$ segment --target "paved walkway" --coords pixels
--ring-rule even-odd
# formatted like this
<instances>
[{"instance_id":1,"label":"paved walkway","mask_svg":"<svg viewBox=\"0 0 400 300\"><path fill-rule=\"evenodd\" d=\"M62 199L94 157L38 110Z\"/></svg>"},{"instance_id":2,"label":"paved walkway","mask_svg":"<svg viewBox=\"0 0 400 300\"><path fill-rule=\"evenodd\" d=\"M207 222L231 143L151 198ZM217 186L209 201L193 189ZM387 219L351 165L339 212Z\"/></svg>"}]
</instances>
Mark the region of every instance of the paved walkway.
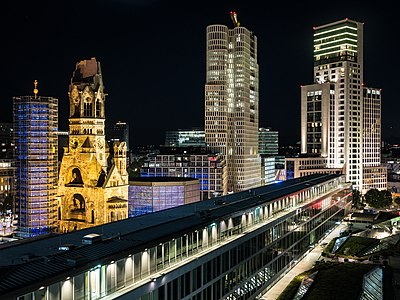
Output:
<instances>
[{"instance_id":1,"label":"paved walkway","mask_svg":"<svg viewBox=\"0 0 400 300\"><path fill-rule=\"evenodd\" d=\"M315 248L306 255L283 277L269 290L259 299L268 300L273 300L277 299L294 277L310 269L314 266L315 262L320 259L323 248L320 244L328 243L334 238L340 235L340 230L347 228L347 226L345 223L341 223L331 232L324 238L320 242Z\"/></svg>"}]
</instances>

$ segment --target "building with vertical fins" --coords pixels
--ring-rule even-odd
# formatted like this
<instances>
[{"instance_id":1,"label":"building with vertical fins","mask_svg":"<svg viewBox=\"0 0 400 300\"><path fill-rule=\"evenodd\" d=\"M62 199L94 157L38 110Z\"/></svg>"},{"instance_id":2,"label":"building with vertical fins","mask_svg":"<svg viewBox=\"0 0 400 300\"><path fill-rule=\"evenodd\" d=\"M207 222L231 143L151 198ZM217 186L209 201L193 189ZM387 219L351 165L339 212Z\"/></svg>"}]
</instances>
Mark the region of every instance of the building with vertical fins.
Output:
<instances>
[{"instance_id":1,"label":"building with vertical fins","mask_svg":"<svg viewBox=\"0 0 400 300\"><path fill-rule=\"evenodd\" d=\"M363 80L363 23L345 19L330 24L314 27L314 84L301 87L301 154L318 155L327 159L327 168L344 168L346 176L346 181L351 182L356 189L363 190L366 185L364 173L371 173L366 168L373 164L375 169L380 166L380 90L372 89L375 91L373 101L375 101L373 114L379 124L371 124L371 113L363 111L369 109L369 105L365 106L367 102L372 102L366 96L371 89L364 87ZM386 179L379 175L380 179L368 184L369 188L386 188ZM374 143L364 142L367 131L369 136L372 131ZM367 152L374 153L373 159L364 157Z\"/></svg>"},{"instance_id":2,"label":"building with vertical fins","mask_svg":"<svg viewBox=\"0 0 400 300\"><path fill-rule=\"evenodd\" d=\"M381 164L381 89L377 89L368 87L364 87L363 92L363 185L362 190L364 194L366 192L370 189L375 188L381 190L387 190L387 167L382 165Z\"/></svg>"},{"instance_id":3,"label":"building with vertical fins","mask_svg":"<svg viewBox=\"0 0 400 300\"><path fill-rule=\"evenodd\" d=\"M28 96L13 97L13 113L14 139L16 146L16 190L15 194L16 208L16 212L18 215L18 228L16 235L20 237L30 237L49 233L56 229L57 214L57 205L56 201L57 191L57 181L58 171L57 156L58 104L58 99L51 97L38 96L37 81L35 81L34 95Z\"/></svg>"},{"instance_id":4,"label":"building with vertical fins","mask_svg":"<svg viewBox=\"0 0 400 300\"><path fill-rule=\"evenodd\" d=\"M70 111L69 122L69 145L64 149L64 153L60 167L58 196L59 200L58 213L60 233L94 226L123 219L128 217L128 175L126 169L126 142L115 142L109 146L113 147L113 157L110 156L110 150L105 138L105 95L100 64L94 57L90 59L78 62L74 71L69 88Z\"/></svg>"},{"instance_id":5,"label":"building with vertical fins","mask_svg":"<svg viewBox=\"0 0 400 300\"><path fill-rule=\"evenodd\" d=\"M207 46L206 69L205 100L205 141L208 147L220 153L226 161L228 184L228 192L236 192L260 186L261 182L261 161L258 152L258 135L259 115L258 81L259 75L257 56L257 37L247 28L240 26L235 12L230 13L235 27L231 29L224 25L211 25L207 27Z\"/></svg>"}]
</instances>

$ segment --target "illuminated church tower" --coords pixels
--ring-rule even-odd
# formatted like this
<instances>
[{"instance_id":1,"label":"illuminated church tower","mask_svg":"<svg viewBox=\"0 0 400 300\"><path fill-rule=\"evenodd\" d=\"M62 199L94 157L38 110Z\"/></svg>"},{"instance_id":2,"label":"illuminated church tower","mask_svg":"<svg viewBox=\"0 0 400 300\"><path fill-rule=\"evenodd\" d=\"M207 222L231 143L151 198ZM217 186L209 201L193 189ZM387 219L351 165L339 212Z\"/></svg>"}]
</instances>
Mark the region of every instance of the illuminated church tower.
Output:
<instances>
[{"instance_id":1,"label":"illuminated church tower","mask_svg":"<svg viewBox=\"0 0 400 300\"><path fill-rule=\"evenodd\" d=\"M127 206L128 192L128 174L126 170L126 142L115 142L113 146L114 157L111 157L108 145L105 139L105 96L100 64L94 57L89 60L84 60L77 63L69 88L70 111L69 122L69 145L64 150L64 155L61 163L59 177L59 202L58 215L60 233L89 227L127 218L128 214Z\"/></svg>"}]
</instances>

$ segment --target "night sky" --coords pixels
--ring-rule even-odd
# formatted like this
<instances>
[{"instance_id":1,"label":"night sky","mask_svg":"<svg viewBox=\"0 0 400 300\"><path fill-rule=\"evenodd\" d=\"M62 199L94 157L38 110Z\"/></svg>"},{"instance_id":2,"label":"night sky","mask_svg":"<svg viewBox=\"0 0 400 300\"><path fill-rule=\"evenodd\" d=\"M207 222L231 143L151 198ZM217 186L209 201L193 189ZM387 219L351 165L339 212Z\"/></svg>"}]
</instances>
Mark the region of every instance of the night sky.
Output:
<instances>
[{"instance_id":1,"label":"night sky","mask_svg":"<svg viewBox=\"0 0 400 300\"><path fill-rule=\"evenodd\" d=\"M362 1L229 1L207 0L130 0L10 1L1 1L0 18L1 51L2 55L0 82L2 88L0 122L12 122L12 96L32 94L34 78L39 81L39 95L59 98L59 127L63 130L68 130L68 86L76 63L81 60L96 57L101 63L106 93L106 122L121 120L130 123L130 145L163 144L166 130L184 129L204 126L204 103L206 26L213 24L223 24L233 28L228 11L235 10L242 25L255 33L258 38L258 60L260 71L259 99L260 103L260 127L270 127L280 132L280 145L293 144L300 140L300 85L312 83L313 77L312 45L313 27L346 18L364 22L364 83L368 86L382 88L382 131L384 140L400 142L399 99L398 83L400 26L398 20L398 12L390 1L378 1L373 4Z\"/></svg>"}]
</instances>

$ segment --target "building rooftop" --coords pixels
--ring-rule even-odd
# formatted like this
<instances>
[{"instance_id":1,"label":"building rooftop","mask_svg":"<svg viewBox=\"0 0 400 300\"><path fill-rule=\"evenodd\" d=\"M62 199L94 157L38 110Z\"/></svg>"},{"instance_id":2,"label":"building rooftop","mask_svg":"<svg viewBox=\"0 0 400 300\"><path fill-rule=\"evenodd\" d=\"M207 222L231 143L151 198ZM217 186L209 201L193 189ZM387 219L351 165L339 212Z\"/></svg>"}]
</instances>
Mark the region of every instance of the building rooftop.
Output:
<instances>
[{"instance_id":1,"label":"building rooftop","mask_svg":"<svg viewBox=\"0 0 400 300\"><path fill-rule=\"evenodd\" d=\"M181 206L81 230L63 234L51 234L8 243L0 246L0 295L19 289L34 286L39 282L44 286L57 280L62 281L68 276L73 276L98 265L109 263L171 239L208 225L225 217L232 217L241 215L245 211L259 205L297 192L340 176L332 174L325 175L315 174L278 183L191 204ZM82 244L82 237L94 233L101 235L103 240L90 244Z\"/></svg>"},{"instance_id":2,"label":"building rooftop","mask_svg":"<svg viewBox=\"0 0 400 300\"><path fill-rule=\"evenodd\" d=\"M181 177L137 177L129 179L130 183L131 181L134 182L184 182L197 180L199 180L195 178Z\"/></svg>"}]
</instances>

